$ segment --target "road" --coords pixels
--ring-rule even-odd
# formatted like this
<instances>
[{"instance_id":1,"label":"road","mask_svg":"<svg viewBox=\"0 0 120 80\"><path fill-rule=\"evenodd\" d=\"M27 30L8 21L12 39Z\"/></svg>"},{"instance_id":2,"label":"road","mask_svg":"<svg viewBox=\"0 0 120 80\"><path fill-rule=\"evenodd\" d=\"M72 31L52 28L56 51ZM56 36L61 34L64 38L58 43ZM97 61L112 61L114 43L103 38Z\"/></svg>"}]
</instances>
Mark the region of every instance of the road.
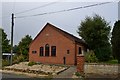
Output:
<instances>
[{"instance_id":1,"label":"road","mask_svg":"<svg viewBox=\"0 0 120 80\"><path fill-rule=\"evenodd\" d=\"M33 78L29 76L21 74L5 73L3 73L2 76L3 79L1 80L7 80L5 79L9 80L15 80L13 79L20 80L46 80L45 78L39 78L41 77L37 78L33 77L35 78ZM118 75L110 75L112 76L108 75L98 75L94 74L90 74L86 76L88 77L85 78L85 80L102 80L100 79L105 80L120 80L120 75L118 79ZM64 78L62 79L67 78L71 78L72 75L74 71L76 71L74 67L69 68L67 71L65 71L63 72L58 75L53 77L53 80L57 80L59 78ZM48 80L52 80L50 79L46 79ZM108 78L108 76L109 76L109 77ZM8 79L8 78L9 78L10 79Z\"/></svg>"},{"instance_id":2,"label":"road","mask_svg":"<svg viewBox=\"0 0 120 80\"><path fill-rule=\"evenodd\" d=\"M6 73L2 73L2 78L31 78L29 76L16 74Z\"/></svg>"},{"instance_id":3,"label":"road","mask_svg":"<svg viewBox=\"0 0 120 80\"><path fill-rule=\"evenodd\" d=\"M42 77L31 77L26 75L20 74L7 73L2 73L2 79L0 80L46 80L46 78ZM47 80L51 80L51 78L47 78Z\"/></svg>"}]
</instances>

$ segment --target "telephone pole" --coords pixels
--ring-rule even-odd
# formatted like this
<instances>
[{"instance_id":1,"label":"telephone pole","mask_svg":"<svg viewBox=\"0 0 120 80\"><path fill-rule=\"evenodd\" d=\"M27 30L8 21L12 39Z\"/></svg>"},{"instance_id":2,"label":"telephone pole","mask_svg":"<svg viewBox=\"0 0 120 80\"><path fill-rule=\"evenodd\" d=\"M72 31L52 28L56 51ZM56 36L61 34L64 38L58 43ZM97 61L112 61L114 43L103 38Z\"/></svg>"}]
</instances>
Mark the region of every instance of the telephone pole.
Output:
<instances>
[{"instance_id":1,"label":"telephone pole","mask_svg":"<svg viewBox=\"0 0 120 80\"><path fill-rule=\"evenodd\" d=\"M11 29L11 56L10 65L12 65L12 61L13 51L13 33L14 21L14 14L12 12L12 16Z\"/></svg>"}]
</instances>

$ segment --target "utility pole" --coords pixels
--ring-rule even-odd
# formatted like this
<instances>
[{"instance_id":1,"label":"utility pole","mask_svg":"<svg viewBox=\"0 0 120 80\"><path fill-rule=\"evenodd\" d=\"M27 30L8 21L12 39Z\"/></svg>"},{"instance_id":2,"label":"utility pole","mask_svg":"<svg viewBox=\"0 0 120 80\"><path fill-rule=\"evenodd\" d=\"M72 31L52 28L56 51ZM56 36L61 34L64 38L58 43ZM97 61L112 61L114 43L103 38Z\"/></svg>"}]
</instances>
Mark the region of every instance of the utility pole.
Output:
<instances>
[{"instance_id":1,"label":"utility pole","mask_svg":"<svg viewBox=\"0 0 120 80\"><path fill-rule=\"evenodd\" d=\"M12 61L13 51L13 33L14 21L14 14L12 12L12 16L11 29L11 56L10 65L12 65Z\"/></svg>"}]
</instances>

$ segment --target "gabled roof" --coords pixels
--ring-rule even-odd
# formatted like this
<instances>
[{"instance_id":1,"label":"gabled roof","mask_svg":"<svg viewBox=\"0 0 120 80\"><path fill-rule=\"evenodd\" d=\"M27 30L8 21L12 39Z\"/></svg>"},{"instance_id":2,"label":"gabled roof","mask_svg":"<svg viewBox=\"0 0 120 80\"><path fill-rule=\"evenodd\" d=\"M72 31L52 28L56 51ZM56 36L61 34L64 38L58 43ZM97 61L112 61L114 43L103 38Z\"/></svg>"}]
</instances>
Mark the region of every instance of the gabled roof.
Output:
<instances>
[{"instance_id":1,"label":"gabled roof","mask_svg":"<svg viewBox=\"0 0 120 80\"><path fill-rule=\"evenodd\" d=\"M74 41L83 45L87 46L87 44L81 39L63 30L59 28L58 28L55 26L49 23L47 23L44 27L38 34L34 39L31 44L33 43L33 42L40 34L48 25L54 29L59 32L66 37Z\"/></svg>"}]
</instances>

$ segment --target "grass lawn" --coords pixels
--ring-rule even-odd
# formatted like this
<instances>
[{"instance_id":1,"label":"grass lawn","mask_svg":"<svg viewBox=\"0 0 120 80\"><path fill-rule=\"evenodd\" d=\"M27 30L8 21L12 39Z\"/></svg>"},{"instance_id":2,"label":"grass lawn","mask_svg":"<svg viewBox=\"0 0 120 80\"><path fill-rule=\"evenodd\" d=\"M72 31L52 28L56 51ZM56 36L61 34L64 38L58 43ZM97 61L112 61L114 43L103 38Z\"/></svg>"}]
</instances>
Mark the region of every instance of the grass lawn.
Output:
<instances>
[{"instance_id":1,"label":"grass lawn","mask_svg":"<svg viewBox=\"0 0 120 80\"><path fill-rule=\"evenodd\" d=\"M118 64L118 60L110 60L106 63L114 64Z\"/></svg>"},{"instance_id":2,"label":"grass lawn","mask_svg":"<svg viewBox=\"0 0 120 80\"><path fill-rule=\"evenodd\" d=\"M110 60L102 63L114 64L118 64L118 60L114 59L116 60Z\"/></svg>"}]
</instances>

